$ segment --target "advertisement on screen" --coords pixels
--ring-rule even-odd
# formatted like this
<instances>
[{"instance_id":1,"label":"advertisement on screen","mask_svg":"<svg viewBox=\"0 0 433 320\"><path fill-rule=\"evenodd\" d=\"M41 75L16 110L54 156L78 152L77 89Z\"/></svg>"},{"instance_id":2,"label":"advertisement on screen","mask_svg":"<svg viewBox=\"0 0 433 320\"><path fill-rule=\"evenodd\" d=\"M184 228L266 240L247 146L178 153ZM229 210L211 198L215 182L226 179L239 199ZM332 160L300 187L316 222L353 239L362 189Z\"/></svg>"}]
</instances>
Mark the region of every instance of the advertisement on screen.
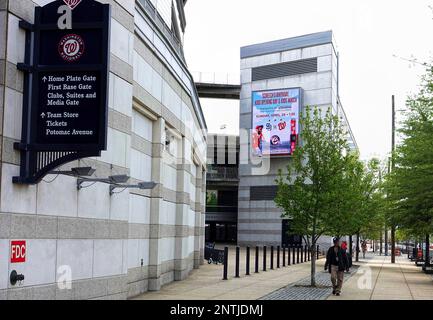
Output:
<instances>
[{"instance_id":1,"label":"advertisement on screen","mask_svg":"<svg viewBox=\"0 0 433 320\"><path fill-rule=\"evenodd\" d=\"M299 130L299 113L301 102L301 88L291 88L289 89L284 89L261 91L256 91L252 93L252 149L254 155L259 156L288 156L292 155L297 143Z\"/></svg>"}]
</instances>

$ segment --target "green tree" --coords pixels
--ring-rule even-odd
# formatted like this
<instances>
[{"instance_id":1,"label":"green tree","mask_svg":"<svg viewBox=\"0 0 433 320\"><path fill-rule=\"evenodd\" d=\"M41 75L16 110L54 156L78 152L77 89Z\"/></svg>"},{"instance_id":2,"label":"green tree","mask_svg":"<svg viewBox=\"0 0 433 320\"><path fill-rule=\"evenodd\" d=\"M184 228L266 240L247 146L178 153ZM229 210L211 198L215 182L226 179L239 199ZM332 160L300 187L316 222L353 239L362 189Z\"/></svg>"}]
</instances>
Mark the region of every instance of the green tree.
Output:
<instances>
[{"instance_id":1,"label":"green tree","mask_svg":"<svg viewBox=\"0 0 433 320\"><path fill-rule=\"evenodd\" d=\"M346 155L345 167L338 173L340 176L339 182L340 186L333 191L337 193L333 196L335 200L332 214L334 221L329 227L329 233L339 237L344 235L353 234L354 226L356 223L357 216L354 211L361 201L360 189L362 176L364 172L363 164L358 160L358 153L354 152Z\"/></svg>"},{"instance_id":2,"label":"green tree","mask_svg":"<svg viewBox=\"0 0 433 320\"><path fill-rule=\"evenodd\" d=\"M402 138L402 142L397 147L393 155L394 168L387 178L386 187L389 203L388 219L411 235L417 236L422 235L427 237L433 230L433 66L428 66L426 74L423 78L419 92L407 99L405 117L398 131Z\"/></svg>"},{"instance_id":3,"label":"green tree","mask_svg":"<svg viewBox=\"0 0 433 320\"><path fill-rule=\"evenodd\" d=\"M409 229L403 228L405 227L400 227L400 228L396 230L396 241L399 242L403 242L408 241L412 239L418 239L420 236L420 234L415 234Z\"/></svg>"},{"instance_id":4,"label":"green tree","mask_svg":"<svg viewBox=\"0 0 433 320\"><path fill-rule=\"evenodd\" d=\"M307 107L300 120L302 128L302 138L300 146L295 151L291 160L287 166L287 173L280 172L277 180L278 190L275 200L276 204L284 210L283 217L290 217L292 221L292 233L302 234L312 253L311 266L311 286L315 286L316 256L316 244L319 237L325 234L332 234L335 230L335 222L345 218L340 216L346 207L345 198L347 194L343 192L347 185L347 180L345 174L346 168L351 166L351 160L350 151L346 139L347 135L338 117L332 114L329 107L325 115L321 114L321 110L316 107L312 109ZM338 203L339 209L335 210Z\"/></svg>"},{"instance_id":5,"label":"green tree","mask_svg":"<svg viewBox=\"0 0 433 320\"><path fill-rule=\"evenodd\" d=\"M369 239L376 240L380 239L384 228L385 217L384 215L386 208L386 199L381 189L372 194L369 212L371 213L368 218L364 225L361 227L360 232L364 239Z\"/></svg>"},{"instance_id":6,"label":"green tree","mask_svg":"<svg viewBox=\"0 0 433 320\"><path fill-rule=\"evenodd\" d=\"M374 234L383 227L383 212L384 198L381 186L381 176L383 175L379 160L374 158L373 158L359 168L357 178L354 183L354 192L357 196L357 201L353 203L353 208L349 226L348 227L347 234L356 234L356 261L359 261L359 239L362 234L364 239L369 238L371 239Z\"/></svg>"}]
</instances>

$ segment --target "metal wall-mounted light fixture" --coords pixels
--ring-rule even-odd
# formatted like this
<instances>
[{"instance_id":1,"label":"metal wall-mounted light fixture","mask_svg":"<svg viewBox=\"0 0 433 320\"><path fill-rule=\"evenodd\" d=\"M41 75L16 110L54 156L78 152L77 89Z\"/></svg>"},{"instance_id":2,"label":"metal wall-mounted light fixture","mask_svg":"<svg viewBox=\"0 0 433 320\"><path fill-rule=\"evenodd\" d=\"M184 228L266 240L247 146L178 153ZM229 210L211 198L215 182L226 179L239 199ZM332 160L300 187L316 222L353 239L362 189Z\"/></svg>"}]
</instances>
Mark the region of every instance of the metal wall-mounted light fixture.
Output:
<instances>
[{"instance_id":1,"label":"metal wall-mounted light fixture","mask_svg":"<svg viewBox=\"0 0 433 320\"><path fill-rule=\"evenodd\" d=\"M48 173L53 174L59 174L64 175L77 177L82 176L92 176L93 174L96 170L91 167L74 167L69 171L57 170L51 171Z\"/></svg>"},{"instance_id":2,"label":"metal wall-mounted light fixture","mask_svg":"<svg viewBox=\"0 0 433 320\"><path fill-rule=\"evenodd\" d=\"M122 183L126 183L129 179L130 177L126 175L114 175L107 177L110 179L111 183L116 183L114 184Z\"/></svg>"},{"instance_id":3,"label":"metal wall-mounted light fixture","mask_svg":"<svg viewBox=\"0 0 433 320\"><path fill-rule=\"evenodd\" d=\"M147 190L155 188L157 184L154 182L141 182L135 185L128 185L114 184L110 185L110 196L113 194L115 189L118 188L128 189L129 188L135 188L143 190Z\"/></svg>"},{"instance_id":4,"label":"metal wall-mounted light fixture","mask_svg":"<svg viewBox=\"0 0 433 320\"><path fill-rule=\"evenodd\" d=\"M83 189L82 184L86 182L99 182L109 184L111 185L114 184L116 185L120 183L125 183L131 178L127 175L113 175L106 178L81 178L77 179L77 188L78 190Z\"/></svg>"}]
</instances>

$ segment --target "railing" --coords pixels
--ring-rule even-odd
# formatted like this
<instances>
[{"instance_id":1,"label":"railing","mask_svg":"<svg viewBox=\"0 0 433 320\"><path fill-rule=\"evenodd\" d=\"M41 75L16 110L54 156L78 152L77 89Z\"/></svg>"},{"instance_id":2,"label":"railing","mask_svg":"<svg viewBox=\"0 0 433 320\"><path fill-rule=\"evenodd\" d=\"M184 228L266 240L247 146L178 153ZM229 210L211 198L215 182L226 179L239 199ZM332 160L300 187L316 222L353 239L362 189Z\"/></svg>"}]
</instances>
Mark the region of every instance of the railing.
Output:
<instances>
[{"instance_id":1,"label":"railing","mask_svg":"<svg viewBox=\"0 0 433 320\"><path fill-rule=\"evenodd\" d=\"M194 71L190 73L192 73L194 80L194 82L199 83L219 84L232 85L239 85L240 83L240 78L239 74L233 73L228 73L206 72L202 72Z\"/></svg>"},{"instance_id":2,"label":"railing","mask_svg":"<svg viewBox=\"0 0 433 320\"><path fill-rule=\"evenodd\" d=\"M236 167L220 167L216 166L208 165L208 170L206 176L208 181L209 180L237 180L239 179L238 168Z\"/></svg>"},{"instance_id":3,"label":"railing","mask_svg":"<svg viewBox=\"0 0 433 320\"><path fill-rule=\"evenodd\" d=\"M262 271L272 270L309 261L312 259L312 251L306 246L281 247L279 246L269 246L271 247L263 246L261 249L262 267ZM220 262L223 262L223 280L228 280L228 268L229 262L228 258L229 254L229 249L226 245L224 249L223 256ZM240 252L240 248L238 245L235 249L235 270L234 275L235 279L240 277L240 267L241 261ZM251 255L249 245L245 249L245 275L250 276ZM260 259L260 250L259 246L255 246L254 267L254 273L259 273ZM315 252L317 260L321 258L320 249L318 245L317 246ZM206 248L209 250L216 250L212 248ZM269 248L269 259L267 258L268 252ZM212 256L212 254L208 252L208 256Z\"/></svg>"},{"instance_id":4,"label":"railing","mask_svg":"<svg viewBox=\"0 0 433 320\"><path fill-rule=\"evenodd\" d=\"M185 61L185 59L182 45L179 39L175 35L169 26L165 22L152 3L148 0L137 0L143 9L153 21L159 29L164 35L171 45L181 58Z\"/></svg>"}]
</instances>

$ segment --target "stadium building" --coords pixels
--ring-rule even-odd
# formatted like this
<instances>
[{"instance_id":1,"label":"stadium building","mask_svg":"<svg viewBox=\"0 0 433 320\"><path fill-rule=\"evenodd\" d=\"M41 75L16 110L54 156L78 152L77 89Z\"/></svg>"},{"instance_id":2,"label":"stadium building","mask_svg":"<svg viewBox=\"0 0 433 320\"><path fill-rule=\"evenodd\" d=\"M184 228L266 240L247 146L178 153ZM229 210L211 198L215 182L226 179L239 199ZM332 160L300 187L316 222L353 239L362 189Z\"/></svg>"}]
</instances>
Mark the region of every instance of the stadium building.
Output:
<instances>
[{"instance_id":1,"label":"stadium building","mask_svg":"<svg viewBox=\"0 0 433 320\"><path fill-rule=\"evenodd\" d=\"M51 0L0 0L0 137L1 141L0 160L1 183L0 196L0 299L124 299L151 290L158 290L165 284L186 278L192 269L203 263L204 234L206 150L206 125L192 77L188 70L183 53L182 36L186 26L184 7L186 0L103 0L111 9L111 31L110 35L107 149L98 156L85 158L67 163L46 176L37 184L13 184L13 178L20 175L20 152L14 148L14 144L21 141L24 91L24 73L16 68L25 58L26 33L19 21L34 22L35 7L49 5ZM81 180L73 174L86 167L96 169L91 177ZM107 182L126 176L130 178L124 188L115 188ZM53 5L75 4L77 8L92 0L68 1L57 0ZM144 183L154 182L156 186L152 189L140 188ZM11 274L20 276L15 284L11 280Z\"/></svg>"},{"instance_id":2,"label":"stadium building","mask_svg":"<svg viewBox=\"0 0 433 320\"><path fill-rule=\"evenodd\" d=\"M299 126L299 115L305 106L318 106L324 113L329 108L340 117L347 130L350 147L355 150L357 147L339 97L339 69L338 56L332 31L327 31L241 47L240 54L241 87L240 94L240 148L237 234L239 245L253 245L260 244L277 245L286 244L291 245L299 243L302 238L294 236L288 237L287 232L290 228L290 220L281 218L281 209L276 207L274 200L277 189L275 181L279 169L285 169L292 153L302 135ZM321 241L328 246L332 242L325 237Z\"/></svg>"}]
</instances>

